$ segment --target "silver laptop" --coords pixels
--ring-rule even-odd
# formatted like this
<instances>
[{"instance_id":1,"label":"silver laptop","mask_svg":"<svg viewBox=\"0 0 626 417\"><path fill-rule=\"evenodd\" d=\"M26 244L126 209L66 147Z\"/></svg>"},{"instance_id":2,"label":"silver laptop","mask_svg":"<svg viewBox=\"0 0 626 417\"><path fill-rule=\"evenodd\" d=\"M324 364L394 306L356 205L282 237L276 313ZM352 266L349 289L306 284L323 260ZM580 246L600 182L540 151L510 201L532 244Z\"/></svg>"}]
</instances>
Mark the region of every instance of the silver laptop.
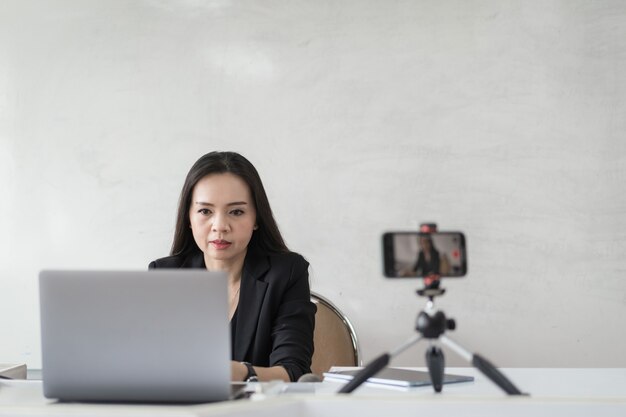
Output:
<instances>
[{"instance_id":1,"label":"silver laptop","mask_svg":"<svg viewBox=\"0 0 626 417\"><path fill-rule=\"evenodd\" d=\"M228 399L231 393L230 378L230 335L227 300L227 279L225 273L202 270L169 269L152 271L55 271L45 270L40 273L40 297L43 389L45 397L68 401L161 402L210 402Z\"/></svg>"}]
</instances>

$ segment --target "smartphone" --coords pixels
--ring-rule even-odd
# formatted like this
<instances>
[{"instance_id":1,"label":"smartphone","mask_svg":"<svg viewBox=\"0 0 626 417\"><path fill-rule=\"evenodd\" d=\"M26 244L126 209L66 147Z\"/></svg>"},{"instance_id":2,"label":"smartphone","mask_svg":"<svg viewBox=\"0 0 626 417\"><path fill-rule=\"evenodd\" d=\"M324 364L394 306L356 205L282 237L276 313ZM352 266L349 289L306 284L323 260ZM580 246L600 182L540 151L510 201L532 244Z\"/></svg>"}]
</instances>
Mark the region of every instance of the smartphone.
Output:
<instances>
[{"instance_id":1,"label":"smartphone","mask_svg":"<svg viewBox=\"0 0 626 417\"><path fill-rule=\"evenodd\" d=\"M466 242L464 234L460 232L437 232L433 233L411 232L389 232L383 234L382 240L384 265L384 275L389 278L406 277L422 277L434 274L444 277L461 277L466 275L467 271Z\"/></svg>"}]
</instances>

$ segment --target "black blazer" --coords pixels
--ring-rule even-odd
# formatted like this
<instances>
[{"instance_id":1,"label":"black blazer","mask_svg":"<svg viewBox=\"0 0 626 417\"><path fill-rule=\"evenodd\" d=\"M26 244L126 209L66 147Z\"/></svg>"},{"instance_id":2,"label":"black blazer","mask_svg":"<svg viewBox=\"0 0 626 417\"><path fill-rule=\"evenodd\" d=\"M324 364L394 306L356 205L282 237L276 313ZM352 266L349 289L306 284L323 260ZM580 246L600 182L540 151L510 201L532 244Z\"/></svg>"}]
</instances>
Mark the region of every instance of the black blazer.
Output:
<instances>
[{"instance_id":1,"label":"black blazer","mask_svg":"<svg viewBox=\"0 0 626 417\"><path fill-rule=\"evenodd\" d=\"M264 254L249 249L244 262L241 281L235 333L236 344L233 348L233 360L250 362L254 365L265 367L279 365L284 367L292 381L296 381L302 375L310 372L311 360L314 348L313 339L316 307L310 300L310 292L308 276L308 262L298 253ZM197 251L193 254L166 257L155 260L149 264L149 269L162 268L206 268L202 251Z\"/></svg>"},{"instance_id":2,"label":"black blazer","mask_svg":"<svg viewBox=\"0 0 626 417\"><path fill-rule=\"evenodd\" d=\"M433 249L430 254L431 258L430 262L427 262L424 253L421 249L419 252L418 259L413 269L419 275L439 274L440 266L440 259L439 252Z\"/></svg>"}]
</instances>

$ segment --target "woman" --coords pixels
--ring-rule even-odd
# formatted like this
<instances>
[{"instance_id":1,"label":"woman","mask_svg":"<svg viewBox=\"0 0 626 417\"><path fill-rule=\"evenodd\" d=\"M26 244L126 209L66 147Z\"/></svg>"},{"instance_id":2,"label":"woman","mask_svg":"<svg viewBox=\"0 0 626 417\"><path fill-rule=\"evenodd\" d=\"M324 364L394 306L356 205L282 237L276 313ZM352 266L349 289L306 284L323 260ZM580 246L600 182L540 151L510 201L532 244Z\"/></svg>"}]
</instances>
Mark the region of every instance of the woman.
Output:
<instances>
[{"instance_id":1,"label":"woman","mask_svg":"<svg viewBox=\"0 0 626 417\"><path fill-rule=\"evenodd\" d=\"M434 247L431 236L426 235L420 235L418 239L420 250L419 249L418 259L413 268L417 276L426 276L439 274L440 258L438 250Z\"/></svg>"},{"instance_id":2,"label":"woman","mask_svg":"<svg viewBox=\"0 0 626 417\"><path fill-rule=\"evenodd\" d=\"M308 262L301 256L288 250L276 224L261 180L254 166L245 157L233 152L212 152L200 158L192 167L187 176L181 192L174 238L170 256L151 262L148 268L199 268L226 271L228 276L229 317L231 321L232 352L231 373L234 381L274 380L295 381L304 373L309 373L313 351L313 338L315 306L310 300L308 276Z\"/></svg>"}]
</instances>

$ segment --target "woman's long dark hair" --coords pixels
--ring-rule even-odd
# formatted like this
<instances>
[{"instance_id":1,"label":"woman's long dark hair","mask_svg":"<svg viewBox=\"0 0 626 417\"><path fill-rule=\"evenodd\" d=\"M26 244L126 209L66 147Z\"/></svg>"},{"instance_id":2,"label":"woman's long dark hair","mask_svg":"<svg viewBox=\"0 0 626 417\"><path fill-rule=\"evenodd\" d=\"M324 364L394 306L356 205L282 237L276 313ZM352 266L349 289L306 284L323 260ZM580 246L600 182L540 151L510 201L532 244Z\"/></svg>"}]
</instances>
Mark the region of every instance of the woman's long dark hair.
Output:
<instances>
[{"instance_id":1,"label":"woman's long dark hair","mask_svg":"<svg viewBox=\"0 0 626 417\"><path fill-rule=\"evenodd\" d=\"M249 248L262 250L269 253L289 252L276 223L268 199L258 172L252 164L243 156L234 152L211 152L198 159L188 173L180 195L174 238L170 255L177 255L188 254L199 250L194 240L190 226L189 211L193 190L198 181L210 174L230 173L236 175L246 182L250 190L255 207L257 216L256 223L258 227L254 232L249 243Z\"/></svg>"}]
</instances>

